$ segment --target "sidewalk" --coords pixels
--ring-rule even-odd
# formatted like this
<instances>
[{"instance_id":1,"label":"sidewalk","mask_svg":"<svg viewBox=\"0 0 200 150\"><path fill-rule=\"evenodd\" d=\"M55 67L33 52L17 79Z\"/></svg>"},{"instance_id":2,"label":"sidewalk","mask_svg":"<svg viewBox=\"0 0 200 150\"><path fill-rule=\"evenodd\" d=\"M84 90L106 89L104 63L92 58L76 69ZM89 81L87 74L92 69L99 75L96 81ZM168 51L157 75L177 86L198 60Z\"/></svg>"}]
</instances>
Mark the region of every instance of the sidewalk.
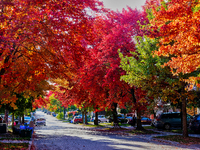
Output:
<instances>
[{"instance_id":1,"label":"sidewalk","mask_svg":"<svg viewBox=\"0 0 200 150\"><path fill-rule=\"evenodd\" d=\"M158 139L154 138L157 136L161 136L176 135L183 135L180 133L175 133L162 131L155 129L147 129L145 130L150 130L156 132L158 132L158 134L143 134L135 135L130 133L126 133L123 131L118 131L118 133L121 133L123 135L134 136L138 136L138 137L149 141L156 142L160 143L161 142L167 143L173 145L180 146L184 146L178 142L167 140L162 139ZM200 150L200 142L199 144L183 145L187 148L198 150ZM99 127L96 128L94 129L99 130L105 128L113 128L113 126L107 126L103 127ZM196 137L200 138L200 134L189 134L189 137ZM135 128L136 127L132 127L128 126L130 127L123 127L121 128L131 129L129 130L134 130Z\"/></svg>"},{"instance_id":2,"label":"sidewalk","mask_svg":"<svg viewBox=\"0 0 200 150\"><path fill-rule=\"evenodd\" d=\"M143 135L139 135L140 138L146 139L150 141L158 141L158 139L153 138L157 136L161 136L176 135L183 135L180 133L174 133L170 132L162 131L155 129L147 129L145 130L149 130L160 133L158 134L153 134L147 135L149 134ZM198 144L185 145L187 146L185 147L191 148L196 150L200 150L200 143ZM170 141L169 140L159 139L159 141L172 144L175 145L182 145L178 142ZM200 138L200 134L189 134L189 137L195 137ZM126 127L124 128L131 129L136 129L133 127Z\"/></svg>"}]
</instances>

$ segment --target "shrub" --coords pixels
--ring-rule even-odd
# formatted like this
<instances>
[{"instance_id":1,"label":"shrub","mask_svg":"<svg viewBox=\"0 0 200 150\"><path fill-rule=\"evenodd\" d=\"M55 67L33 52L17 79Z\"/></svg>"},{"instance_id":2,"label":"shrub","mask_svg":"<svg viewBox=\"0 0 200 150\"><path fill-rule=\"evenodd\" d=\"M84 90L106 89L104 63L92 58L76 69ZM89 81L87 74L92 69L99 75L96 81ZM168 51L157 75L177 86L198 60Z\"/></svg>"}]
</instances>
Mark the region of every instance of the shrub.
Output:
<instances>
[{"instance_id":1,"label":"shrub","mask_svg":"<svg viewBox=\"0 0 200 150\"><path fill-rule=\"evenodd\" d=\"M62 112L60 113L58 113L57 118L57 119L61 119L60 120L64 118L64 113Z\"/></svg>"}]
</instances>

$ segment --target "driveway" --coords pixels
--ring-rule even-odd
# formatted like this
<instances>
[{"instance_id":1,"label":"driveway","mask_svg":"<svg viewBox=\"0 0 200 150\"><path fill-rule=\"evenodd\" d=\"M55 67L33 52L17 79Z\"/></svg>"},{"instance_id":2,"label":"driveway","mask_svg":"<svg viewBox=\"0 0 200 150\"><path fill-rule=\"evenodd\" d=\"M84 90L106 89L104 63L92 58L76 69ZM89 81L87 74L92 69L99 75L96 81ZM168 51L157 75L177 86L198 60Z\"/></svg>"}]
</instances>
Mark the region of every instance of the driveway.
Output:
<instances>
[{"instance_id":1,"label":"driveway","mask_svg":"<svg viewBox=\"0 0 200 150\"><path fill-rule=\"evenodd\" d=\"M151 136L126 135L122 135L109 133L101 132L90 130L92 128L85 127L81 125L77 124L72 124L64 122L58 120L54 117L47 115L40 111L36 111L36 116L38 116L46 118L46 126L39 126L35 127L35 138L33 138L33 142L37 150L148 150L146 149L153 150L180 150L199 149L196 147L187 146L174 143L170 142L161 142L152 140Z\"/></svg>"}]
</instances>

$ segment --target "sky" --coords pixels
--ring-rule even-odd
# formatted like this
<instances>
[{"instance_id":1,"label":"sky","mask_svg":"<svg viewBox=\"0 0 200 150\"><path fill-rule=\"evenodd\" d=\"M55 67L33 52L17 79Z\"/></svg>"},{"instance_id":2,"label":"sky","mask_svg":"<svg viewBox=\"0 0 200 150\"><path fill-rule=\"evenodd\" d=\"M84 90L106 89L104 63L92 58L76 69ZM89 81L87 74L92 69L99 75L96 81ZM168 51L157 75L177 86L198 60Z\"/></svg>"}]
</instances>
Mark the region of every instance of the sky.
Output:
<instances>
[{"instance_id":1,"label":"sky","mask_svg":"<svg viewBox=\"0 0 200 150\"><path fill-rule=\"evenodd\" d=\"M127 7L127 5L133 9L138 8L136 9L142 10L142 9L141 5L142 6L145 4L146 0L98 0L103 2L105 7L111 9L115 11L117 11L117 10L121 12L123 8L127 9L126 5Z\"/></svg>"}]
</instances>

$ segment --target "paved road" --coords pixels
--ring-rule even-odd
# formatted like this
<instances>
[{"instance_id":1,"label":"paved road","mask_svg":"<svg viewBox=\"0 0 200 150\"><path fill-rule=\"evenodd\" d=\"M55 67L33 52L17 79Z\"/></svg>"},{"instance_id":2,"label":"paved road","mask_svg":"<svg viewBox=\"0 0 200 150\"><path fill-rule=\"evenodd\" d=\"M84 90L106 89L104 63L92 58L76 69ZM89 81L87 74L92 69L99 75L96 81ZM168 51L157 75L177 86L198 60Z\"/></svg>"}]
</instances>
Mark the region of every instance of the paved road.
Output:
<instances>
[{"instance_id":1,"label":"paved road","mask_svg":"<svg viewBox=\"0 0 200 150\"><path fill-rule=\"evenodd\" d=\"M32 140L38 150L148 150L146 149L153 150L180 150L199 149L194 147L188 147L180 144L163 142L154 141L147 136L137 136L121 135L104 133L96 131L89 130L89 128L80 125L67 123L62 122L51 116L47 115L40 111L36 111L36 116L38 116L46 118L46 122L47 126L41 126L35 128L36 137Z\"/></svg>"}]
</instances>

